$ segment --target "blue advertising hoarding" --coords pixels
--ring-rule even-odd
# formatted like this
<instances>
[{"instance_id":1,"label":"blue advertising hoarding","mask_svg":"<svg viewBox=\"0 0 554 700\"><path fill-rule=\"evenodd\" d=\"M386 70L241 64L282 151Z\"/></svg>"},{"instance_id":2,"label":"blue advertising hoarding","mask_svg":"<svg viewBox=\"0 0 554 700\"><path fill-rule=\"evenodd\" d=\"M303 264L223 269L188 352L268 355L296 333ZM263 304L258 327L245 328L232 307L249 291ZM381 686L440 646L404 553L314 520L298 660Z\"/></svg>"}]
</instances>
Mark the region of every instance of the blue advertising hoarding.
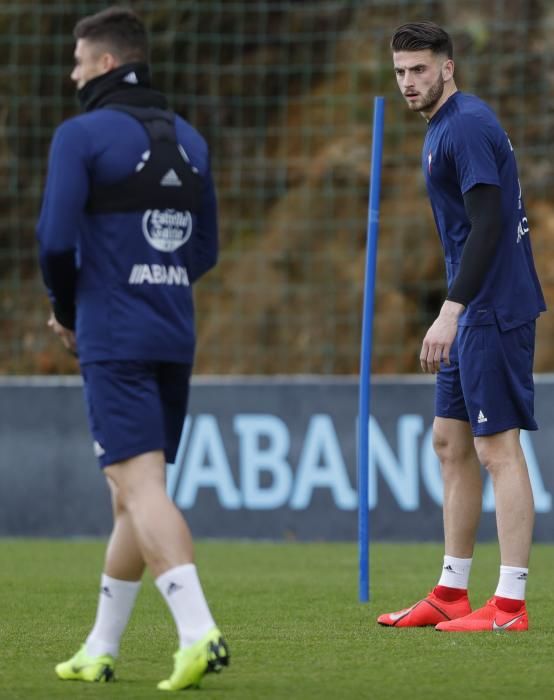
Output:
<instances>
[{"instance_id":1,"label":"blue advertising hoarding","mask_svg":"<svg viewBox=\"0 0 554 700\"><path fill-rule=\"evenodd\" d=\"M357 378L341 377L217 378L194 379L189 412L175 465L168 465L168 490L187 517L195 536L317 540L356 540L357 534L356 448ZM107 535L112 521L108 492L93 455L78 378L42 379L5 379L0 386L1 443L0 482L0 535L59 536ZM433 383L421 377L393 377L374 380L370 423L369 498L373 538L383 540L442 540L442 487L439 464L432 447ZM548 457L554 452L554 425L549 424L549 408L554 397L554 379L537 377L536 412L541 431L522 434L521 442L528 462L536 508L535 541L554 541L554 474ZM479 539L495 539L494 499L490 477L484 472L483 511Z\"/></svg>"}]
</instances>

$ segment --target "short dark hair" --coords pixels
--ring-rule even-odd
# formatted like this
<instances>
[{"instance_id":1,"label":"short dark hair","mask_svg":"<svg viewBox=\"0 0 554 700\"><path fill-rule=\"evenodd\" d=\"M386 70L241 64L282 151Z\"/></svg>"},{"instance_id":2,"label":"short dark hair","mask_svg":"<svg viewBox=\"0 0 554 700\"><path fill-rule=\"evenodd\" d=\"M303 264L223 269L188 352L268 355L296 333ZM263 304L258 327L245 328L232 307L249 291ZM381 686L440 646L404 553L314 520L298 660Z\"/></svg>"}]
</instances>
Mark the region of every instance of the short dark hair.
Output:
<instances>
[{"instance_id":1,"label":"short dark hair","mask_svg":"<svg viewBox=\"0 0 554 700\"><path fill-rule=\"evenodd\" d=\"M131 9L120 6L113 6L95 14L83 18L75 25L73 33L75 39L85 39L92 42L105 43L114 54L118 58L123 62L148 62L148 37L144 23Z\"/></svg>"},{"instance_id":2,"label":"short dark hair","mask_svg":"<svg viewBox=\"0 0 554 700\"><path fill-rule=\"evenodd\" d=\"M417 51L429 49L435 54L443 54L447 55L449 59L453 59L453 44L450 35L438 25L430 21L422 21L404 24L398 27L394 33L391 42L391 48L394 52L403 51Z\"/></svg>"}]
</instances>

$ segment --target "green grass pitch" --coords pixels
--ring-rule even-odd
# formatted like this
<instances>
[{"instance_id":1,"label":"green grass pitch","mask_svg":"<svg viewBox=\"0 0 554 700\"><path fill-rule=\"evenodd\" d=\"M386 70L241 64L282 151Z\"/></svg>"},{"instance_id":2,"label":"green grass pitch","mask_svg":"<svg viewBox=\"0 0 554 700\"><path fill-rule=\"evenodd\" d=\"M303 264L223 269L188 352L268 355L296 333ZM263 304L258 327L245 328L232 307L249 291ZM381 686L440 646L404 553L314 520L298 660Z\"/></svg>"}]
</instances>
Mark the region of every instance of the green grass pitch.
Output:
<instances>
[{"instance_id":1,"label":"green grass pitch","mask_svg":"<svg viewBox=\"0 0 554 700\"><path fill-rule=\"evenodd\" d=\"M363 605L357 602L357 549L355 544L227 542L197 542L197 563L213 612L231 647L231 666L218 676L206 676L201 689L186 692L198 700L346 700L364 698L453 699L554 699L554 545L534 546L527 594L532 631L521 634L500 633L463 635L437 633L432 629L400 630L379 627L374 621L378 613L402 608L428 592L440 572L442 546L435 544L377 544L372 547L372 603ZM97 685L57 681L52 668L77 650L93 623L104 544L96 541L0 540L0 700L114 699L130 700L163 697L155 683L169 674L176 641L172 620L150 577L146 578L129 628L123 640L115 684ZM472 604L480 604L495 591L499 554L494 544L479 544L474 561L471 594Z\"/></svg>"}]
</instances>

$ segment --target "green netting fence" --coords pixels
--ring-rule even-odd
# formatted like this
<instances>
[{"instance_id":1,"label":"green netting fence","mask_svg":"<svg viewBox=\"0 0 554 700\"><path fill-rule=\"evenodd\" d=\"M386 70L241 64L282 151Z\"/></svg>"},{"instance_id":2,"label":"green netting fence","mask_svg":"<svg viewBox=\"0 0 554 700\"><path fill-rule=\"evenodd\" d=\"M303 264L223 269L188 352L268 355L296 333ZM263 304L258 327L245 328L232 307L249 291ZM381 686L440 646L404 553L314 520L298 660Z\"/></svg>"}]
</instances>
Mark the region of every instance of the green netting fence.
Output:
<instances>
[{"instance_id":1,"label":"green netting fence","mask_svg":"<svg viewBox=\"0 0 554 700\"><path fill-rule=\"evenodd\" d=\"M386 95L387 104L373 365L378 373L417 371L420 340L439 307L445 292L443 264L418 162L426 124L408 111L397 93L388 46L392 30L404 21L426 18L442 23L455 37L457 85L486 99L497 110L517 152L539 270L548 300L554 300L554 139L554 41L554 6L539 0L492 0L488 3L402 0L276 2L268 0L160 0L126 3L143 15L151 33L154 84L168 94L172 107L192 122L210 142L219 199L222 253L218 267L196 286L199 337L197 371L203 373L304 373L349 374L358 372L373 96ZM69 76L72 66L72 27L79 18L108 6L108 2L20 0L0 5L0 374L76 372L77 368L46 329L48 307L38 273L34 228L39 208L50 136L58 123L79 110ZM536 370L552 371L554 363L550 345L554 325L548 314L539 323Z\"/></svg>"}]
</instances>

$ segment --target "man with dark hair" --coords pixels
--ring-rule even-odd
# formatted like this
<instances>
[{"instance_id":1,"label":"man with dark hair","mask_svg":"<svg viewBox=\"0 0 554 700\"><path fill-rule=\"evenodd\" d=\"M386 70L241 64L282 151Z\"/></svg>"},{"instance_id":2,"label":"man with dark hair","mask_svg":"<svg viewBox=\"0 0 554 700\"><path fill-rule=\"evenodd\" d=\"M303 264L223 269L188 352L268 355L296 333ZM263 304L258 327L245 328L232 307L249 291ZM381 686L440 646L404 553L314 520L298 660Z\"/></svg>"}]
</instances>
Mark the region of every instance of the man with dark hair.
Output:
<instances>
[{"instance_id":1,"label":"man with dark hair","mask_svg":"<svg viewBox=\"0 0 554 700\"><path fill-rule=\"evenodd\" d=\"M114 661L147 565L175 620L180 641L171 677L158 685L161 690L176 690L198 685L205 672L220 670L229 663L229 652L207 606L194 563L192 539L186 522L165 491L165 464L174 460L186 411L195 342L192 284L217 262L217 212L207 144L186 121L169 111L166 98L151 87L145 26L131 10L114 7L81 20L76 26L75 66L71 74L85 113L64 122L55 132L50 151L47 179L38 227L41 267L54 311L48 323L69 350L78 353L95 452L112 493L114 523L106 554L95 625L78 654L55 668L60 679L109 682L114 676Z\"/></svg>"},{"instance_id":2,"label":"man with dark hair","mask_svg":"<svg viewBox=\"0 0 554 700\"><path fill-rule=\"evenodd\" d=\"M94 42L97 46L102 45L106 48L110 48L113 54L123 63L137 62L148 63L148 38L143 22L131 11L115 6L91 16L85 17L76 23L73 33L75 40L85 39L89 42Z\"/></svg>"},{"instance_id":3,"label":"man with dark hair","mask_svg":"<svg viewBox=\"0 0 554 700\"><path fill-rule=\"evenodd\" d=\"M535 270L526 215L512 145L491 109L478 98L456 90L452 45L449 35L433 22L416 22L399 26L391 41L397 83L410 109L420 113L429 123L422 153L423 172L446 263L448 292L439 314L423 339L420 361L424 372L437 373L433 444L441 464L444 486L444 519L445 553L441 579L429 595L411 607L378 617L379 624L399 627L434 626L441 631L528 630L525 591L534 517L534 505L527 468L519 439L520 429L537 430L533 412L534 390L532 373L536 319L546 306ZM467 589L482 501L481 464L490 472L493 481L501 559L500 576L495 594L483 607L471 612Z\"/></svg>"}]
</instances>

